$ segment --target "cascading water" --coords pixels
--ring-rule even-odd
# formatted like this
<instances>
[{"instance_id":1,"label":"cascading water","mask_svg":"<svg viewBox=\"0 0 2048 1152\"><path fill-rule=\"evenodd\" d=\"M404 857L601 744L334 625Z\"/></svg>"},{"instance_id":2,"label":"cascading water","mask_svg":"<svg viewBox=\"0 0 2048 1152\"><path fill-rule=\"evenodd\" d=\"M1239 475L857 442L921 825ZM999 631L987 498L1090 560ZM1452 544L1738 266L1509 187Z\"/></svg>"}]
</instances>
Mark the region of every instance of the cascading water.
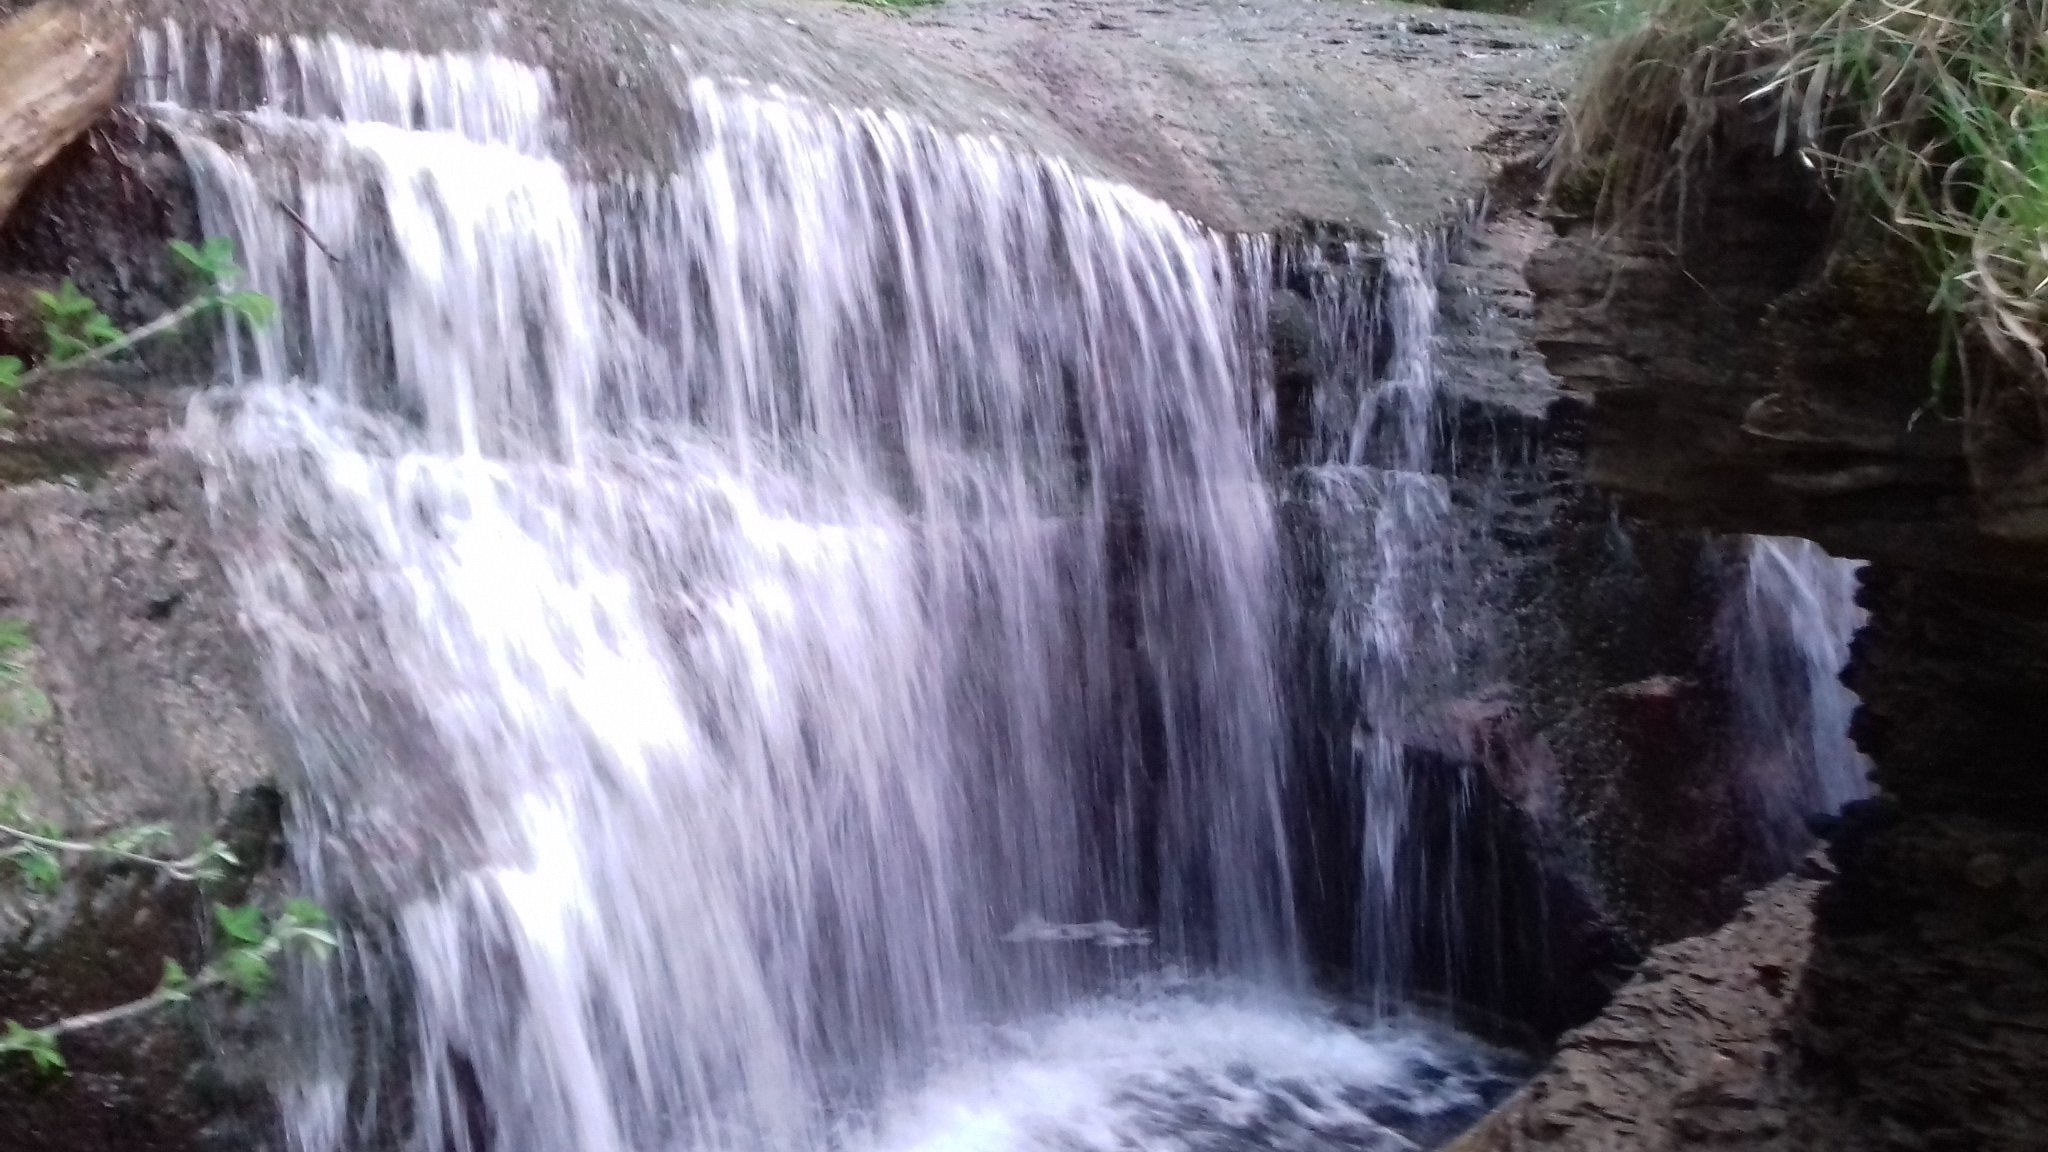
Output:
<instances>
[{"instance_id":1,"label":"cascading water","mask_svg":"<svg viewBox=\"0 0 2048 1152\"><path fill-rule=\"evenodd\" d=\"M546 74L499 58L381 53L329 38L260 42L258 77L222 79L221 52L167 33L145 38L139 76L199 180L207 231L232 238L283 322L236 348L242 386L201 398L191 419L232 576L307 773L292 835L305 882L329 906L361 913L347 964L307 984L307 1059L284 1075L294 1143L303 1152L355 1152L395 1121L419 1149L574 1152L842 1147L1405 1147L1439 1138L1497 1085L1478 1050L1407 1024L1348 1029L1305 988L1281 813L1283 728L1275 649L1280 588L1256 344L1267 250L1216 236L1142 195L987 141L944 137L892 113L851 113L702 82L679 94L680 172L609 181L577 174ZM1423 584L1390 567L1353 623L1368 683L1414 675L1395 627L1435 628ZM1409 444L1428 420L1426 359L1357 417L1354 454ZM1429 530L1431 493L1384 501L1383 558Z\"/></svg>"},{"instance_id":2,"label":"cascading water","mask_svg":"<svg viewBox=\"0 0 2048 1152\"><path fill-rule=\"evenodd\" d=\"M1744 578L1722 619L1722 634L1737 707L1736 750L1769 837L1782 857L1803 850L1810 840L1804 821L1808 815L1837 813L1845 804L1871 794L1870 763L1850 738L1849 725L1858 699L1841 681L1852 640L1868 615L1855 602L1860 562L1835 558L1809 540L1752 536L1746 540Z\"/></svg>"},{"instance_id":3,"label":"cascading water","mask_svg":"<svg viewBox=\"0 0 2048 1152\"><path fill-rule=\"evenodd\" d=\"M1385 244L1370 282L1360 280L1373 259L1355 244L1332 255L1310 252L1297 272L1312 282L1322 346L1314 401L1312 462L1302 470L1319 543L1311 562L1323 575L1318 621L1332 694L1331 710L1350 719L1336 755L1346 766L1362 821L1355 966L1369 995L1383 1007L1398 1002L1409 983L1420 918L1438 911L1455 920L1455 910L1423 908L1429 900L1456 895L1424 874L1454 861L1418 861L1410 819L1416 810L1414 749L1436 741L1434 713L1448 698L1461 653L1451 602L1461 584L1448 478L1436 471L1440 434L1434 347L1438 321L1437 278L1443 258L1436 242L1395 235ZM1456 813L1439 811L1434 815L1455 829ZM1461 786L1438 793L1456 797Z\"/></svg>"}]
</instances>

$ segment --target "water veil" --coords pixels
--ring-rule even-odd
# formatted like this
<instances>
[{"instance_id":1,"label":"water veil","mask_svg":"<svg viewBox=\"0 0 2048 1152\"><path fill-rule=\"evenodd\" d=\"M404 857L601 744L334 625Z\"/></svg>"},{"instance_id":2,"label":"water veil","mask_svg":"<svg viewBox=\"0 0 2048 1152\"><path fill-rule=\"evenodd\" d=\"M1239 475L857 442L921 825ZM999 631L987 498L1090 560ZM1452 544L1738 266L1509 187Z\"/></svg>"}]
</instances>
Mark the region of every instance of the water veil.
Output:
<instances>
[{"instance_id":1,"label":"water veil","mask_svg":"<svg viewBox=\"0 0 2048 1152\"><path fill-rule=\"evenodd\" d=\"M304 1053L281 1077L298 1152L367 1151L390 1133L419 1152L678 1152L701 1149L1405 1148L1438 1143L1502 1087L1480 1049L1409 1023L1358 1024L1310 995L1290 884L1278 623L1282 592L1262 373L1267 244L1221 237L1138 192L987 140L945 136L895 113L843 111L740 85L697 83L676 91L677 169L596 176L577 162L547 73L492 56L416 56L315 37L259 42L254 76L223 83L219 41L166 28L143 39L142 95L174 134L199 184L206 231L233 239L282 322L233 348L238 386L201 397L189 419L235 586L307 779L294 810L294 857L315 896L364 924L344 964L301 980ZM1382 622L1420 595L1395 582Z\"/></svg>"},{"instance_id":2,"label":"water veil","mask_svg":"<svg viewBox=\"0 0 2048 1152\"><path fill-rule=\"evenodd\" d=\"M1808 846L1807 816L1836 814L1846 803L1871 795L1870 762L1850 737L1850 720L1859 701L1840 677L1850 658L1850 644L1868 616L1855 602L1860 562L1833 557L1815 543L1796 537L1746 537L1742 584L1731 593L1720 627L1736 705L1735 748L1767 838L1785 861Z\"/></svg>"}]
</instances>

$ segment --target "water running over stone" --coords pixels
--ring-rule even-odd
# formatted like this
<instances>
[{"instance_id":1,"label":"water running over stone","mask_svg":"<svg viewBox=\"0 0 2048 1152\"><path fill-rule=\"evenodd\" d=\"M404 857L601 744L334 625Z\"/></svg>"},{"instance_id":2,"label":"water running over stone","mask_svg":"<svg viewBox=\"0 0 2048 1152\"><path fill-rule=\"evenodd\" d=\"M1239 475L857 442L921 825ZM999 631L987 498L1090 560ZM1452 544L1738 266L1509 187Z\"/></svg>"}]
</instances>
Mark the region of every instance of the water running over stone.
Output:
<instances>
[{"instance_id":1,"label":"water running over stone","mask_svg":"<svg viewBox=\"0 0 2048 1152\"><path fill-rule=\"evenodd\" d=\"M1312 283L1318 311L1320 377L1314 398L1312 463L1302 471L1319 544L1311 562L1321 574L1317 621L1333 699L1327 706L1350 720L1336 755L1351 784L1362 821L1356 967L1376 1003L1396 1003L1411 977L1411 952L1427 902L1453 893L1434 884L1430 873L1455 868L1455 861L1422 859L1415 850L1410 826L1417 800L1412 751L1437 739L1432 727L1450 695L1460 655L1451 601L1461 580L1448 479L1437 471L1440 434L1435 358L1441 252L1437 243L1400 236L1389 239L1375 269L1356 245L1307 255L1297 272ZM1458 813L1438 810L1428 817L1455 827ZM1462 789L1453 785L1432 795L1456 797Z\"/></svg>"},{"instance_id":2,"label":"water running over stone","mask_svg":"<svg viewBox=\"0 0 2048 1152\"><path fill-rule=\"evenodd\" d=\"M1451 1041L1360 1037L1306 1004L1282 834L1275 541L1257 353L1266 250L1220 238L1137 193L983 140L944 138L896 114L843 112L701 83L680 94L693 159L679 172L600 180L573 174L546 75L500 59L377 53L329 38L262 43L253 79L162 35L145 41L142 76L200 180L208 232L232 237L284 322L236 349L246 387L204 398L191 417L234 579L309 779L294 838L308 886L336 909L397 909L389 933L363 932L346 967L310 984L307 1063L289 1076L294 1141L307 1152L362 1148L391 1116L409 1117L416 1147L544 1152L844 1146L1106 1147L1142 1139L1193 1148L1275 1132L1273 1114L1308 1115L1296 1143L1390 1148L1478 1102L1480 1068ZM1002 1082L1046 1075L1074 1090L1065 1116ZM1221 983L1122 985L1163 958ZM1393 574L1368 632L1421 595ZM1360 415L1364 442L1412 417ZM1425 1093L1412 1075L1463 1067Z\"/></svg>"},{"instance_id":3,"label":"water running over stone","mask_svg":"<svg viewBox=\"0 0 2048 1152\"><path fill-rule=\"evenodd\" d=\"M1771 840L1785 857L1804 849L1810 838L1804 822L1808 815L1836 813L1847 803L1871 794L1870 763L1848 735L1857 698L1841 681L1852 640L1868 615L1855 602L1860 562L1835 558L1810 541L1795 538L1748 537L1743 579L1723 617L1722 628L1737 710L1737 753Z\"/></svg>"}]
</instances>

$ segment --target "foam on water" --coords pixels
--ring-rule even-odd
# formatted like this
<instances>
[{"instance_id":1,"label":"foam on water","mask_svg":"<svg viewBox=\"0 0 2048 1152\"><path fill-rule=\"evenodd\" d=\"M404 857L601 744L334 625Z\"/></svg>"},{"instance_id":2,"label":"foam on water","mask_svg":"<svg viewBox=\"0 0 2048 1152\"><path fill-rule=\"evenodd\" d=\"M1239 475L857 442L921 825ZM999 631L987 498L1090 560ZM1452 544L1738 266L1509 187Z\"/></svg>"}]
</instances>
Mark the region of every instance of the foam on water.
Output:
<instances>
[{"instance_id":1,"label":"foam on water","mask_svg":"<svg viewBox=\"0 0 2048 1152\"><path fill-rule=\"evenodd\" d=\"M944 1072L849 1124L842 1134L847 1152L1113 1152L1138 1146L1170 1152L1215 1152L1253 1147L1299 1152L1333 1149L1381 1152L1429 1146L1460 1130L1512 1088L1504 1056L1412 1020L1355 1027L1313 1001L1276 999L1269 991L1217 985L1154 982L1125 995L1082 1003L1064 1012L977 1034L949 1052Z\"/></svg>"}]
</instances>

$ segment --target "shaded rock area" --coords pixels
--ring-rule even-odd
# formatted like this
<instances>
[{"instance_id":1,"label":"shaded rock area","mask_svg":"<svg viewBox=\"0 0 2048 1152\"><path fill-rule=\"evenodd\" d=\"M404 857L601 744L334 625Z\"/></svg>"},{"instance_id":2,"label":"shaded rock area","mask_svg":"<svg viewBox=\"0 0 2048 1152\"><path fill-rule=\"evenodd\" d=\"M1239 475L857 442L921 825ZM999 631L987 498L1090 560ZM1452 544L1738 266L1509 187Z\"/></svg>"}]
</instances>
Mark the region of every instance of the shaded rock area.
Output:
<instances>
[{"instance_id":1,"label":"shaded rock area","mask_svg":"<svg viewBox=\"0 0 2048 1152\"><path fill-rule=\"evenodd\" d=\"M190 299L196 285L176 266L167 246L171 239L200 239L201 228L195 191L170 136L132 107L121 106L94 122L78 140L57 155L29 186L15 212L0 224L0 353L30 356L42 353L41 329L29 307L31 290L70 280L124 329L155 319ZM144 344L122 362L130 368L105 367L136 389L213 368L212 330L207 326L197 326Z\"/></svg>"},{"instance_id":2,"label":"shaded rock area","mask_svg":"<svg viewBox=\"0 0 2048 1152\"><path fill-rule=\"evenodd\" d=\"M196 466L187 458L160 455L130 466L89 489L50 480L0 490L0 612L26 624L34 647L16 657L34 704L0 727L0 790L16 795L29 815L84 838L150 823L172 832L150 850L177 855L218 834L253 874L206 891L148 868L73 861L61 892L40 898L10 876L0 881L0 1018L35 1027L68 1015L105 1009L154 991L170 958L196 973L211 952L213 902L233 904L273 888L281 857L280 796L270 785L283 761L260 713L249 652L205 532L206 514ZM68 1074L40 1075L21 1057L0 1061L0 1115L7 1146L66 1152L252 1152L269 1146L276 1124L268 1086L271 1007L209 997L193 1010L163 1010L61 1038ZM81 416L80 427L100 429L143 418L115 402L110 417ZM45 414L61 396L91 396L99 385L73 382L38 402Z\"/></svg>"},{"instance_id":3,"label":"shaded rock area","mask_svg":"<svg viewBox=\"0 0 2048 1152\"><path fill-rule=\"evenodd\" d=\"M1741 907L1746 893L1785 871L1744 781L1733 736L1733 691L1715 636L1742 554L1736 543L1703 528L1642 519L1586 480L1592 414L1582 398L1561 391L1531 343L1537 312L1522 270L1553 234L1527 207L1528 186L1506 188L1491 217L1456 230L1443 273L1436 370L1447 397L1440 456L1451 489L1461 601L1444 606L1463 636L1459 680L1408 752L1410 831L1397 865L1408 932L1408 991L1443 998L1544 1040L1593 1017L1647 949L1719 927ZM1358 861L1366 822L1356 780L1344 768L1308 776L1296 872L1313 951L1337 984L1357 970ZM1284 284L1274 325L1283 447L1307 437L1318 370L1313 352L1315 300ZM1352 692L1312 681L1299 688L1303 763L1347 764L1355 711ZM1314 562L1299 595L1314 603ZM1301 662L1312 671L1330 660L1311 651ZM1383 291L1370 268L1360 291ZM1385 357L1383 329L1366 354Z\"/></svg>"},{"instance_id":4,"label":"shaded rock area","mask_svg":"<svg viewBox=\"0 0 2048 1152\"><path fill-rule=\"evenodd\" d=\"M1734 914L1746 892L1783 871L1760 839L1729 741L1732 686L1716 649L1715 624L1736 572L1731 543L1715 533L1636 517L1586 479L1590 413L1581 398L1562 391L1531 343L1536 308L1522 269L1551 234L1511 186L1484 226L1476 229L1445 272L1438 370L1453 404L1455 499L1480 534L1464 545L1475 559L1492 637L1479 653L1491 686L1455 709L1451 731L1502 790L1544 821L1550 852L1567 854L1626 952L1711 930Z\"/></svg>"},{"instance_id":5,"label":"shaded rock area","mask_svg":"<svg viewBox=\"0 0 2048 1152\"><path fill-rule=\"evenodd\" d=\"M0 602L7 617L24 622L34 646L27 673L48 704L26 722L0 728L0 788L24 790L35 814L70 830L89 833L141 823L166 823L187 851L224 816L233 798L258 782L280 778L281 748L261 707L255 667L210 540L196 463L185 457L157 456L95 489L47 482L0 492Z\"/></svg>"},{"instance_id":6,"label":"shaded rock area","mask_svg":"<svg viewBox=\"0 0 2048 1152\"><path fill-rule=\"evenodd\" d=\"M1648 217L1621 231L1597 231L1573 214L1570 188L1556 207L1557 240L1530 262L1540 344L1564 387L1590 398L1587 474L1631 513L1682 526L1809 537L1837 555L1869 560L1858 602L1871 613L1844 678L1863 700L1851 732L1873 762L1884 802L1861 806L1835 832L1841 877L1819 900L1809 974L1788 1025L1785 1095L1797 1101L1784 1131L1731 1134L1733 1148L2023 1150L2048 1141L2048 1105L2036 1087L2048 1079L2048 935L2038 891L2048 860L2048 784L2033 720L2048 692L2048 542L2031 528L2029 470L2040 435L1994 407L1966 425L1926 411L1937 330L1913 267L1885 242L1841 231L1808 170L1772 152L1769 128L1732 112L1719 126L1712 172L1691 182L1684 230ZM1528 1135L1527 1147L1580 1148L1563 1136Z\"/></svg>"},{"instance_id":7,"label":"shaded rock area","mask_svg":"<svg viewBox=\"0 0 2048 1152\"><path fill-rule=\"evenodd\" d=\"M278 778L279 758L259 706L254 664L214 550L197 463L177 453L156 454L192 387L214 363L211 332L197 324L113 363L51 377L7 401L10 411L0 431L0 617L23 626L31 647L18 657L31 703L0 727L0 790L18 793L33 815L83 835L141 823L165 824L187 851L220 823L234 798L259 782ZM52 158L0 226L0 353L35 360L44 349L33 293L69 280L103 308L119 328L134 328L175 308L196 290L173 266L168 242L201 238L194 192L169 139L132 110L115 108Z\"/></svg>"},{"instance_id":8,"label":"shaded rock area","mask_svg":"<svg viewBox=\"0 0 2048 1152\"><path fill-rule=\"evenodd\" d=\"M0 1130L11 1148L38 1148L61 1152L253 1152L273 1146L277 1132L265 1054L276 1042L271 1003L241 1003L210 993L186 1007L162 1009L60 1038L66 1071L45 1073L18 1056L0 1062ZM270 888L282 858L281 797L267 785L243 791L217 832L247 870L205 890L146 867L118 863L75 865L58 893L37 901L17 927L0 926L0 1018L36 1027L147 996L158 986L167 959L197 973L210 953L211 903L239 904Z\"/></svg>"},{"instance_id":9,"label":"shaded rock area","mask_svg":"<svg viewBox=\"0 0 2048 1152\"><path fill-rule=\"evenodd\" d=\"M1656 948L1597 1020L1563 1036L1547 1068L1477 1128L1450 1144L1446 1152L1518 1152L1529 1149L1570 1149L1574 1152L1684 1152L1695 1149L1765 1146L1786 1131L1791 1114L1779 1074L1788 1025L1804 980L1819 879L1796 877L1776 882L1753 895L1732 922L1712 933Z\"/></svg>"},{"instance_id":10,"label":"shaded rock area","mask_svg":"<svg viewBox=\"0 0 2048 1152\"><path fill-rule=\"evenodd\" d=\"M0 789L30 817L81 839L152 823L171 832L150 850L180 855L219 835L248 871L206 891L147 867L72 860L60 891L39 896L10 875L0 882L0 1018L35 1027L149 995L170 959L196 973L212 950L212 905L271 895L282 853L279 745L261 712L252 656L215 556L196 462L175 453L154 454L181 412L195 370L213 363L209 333L200 330L154 343L125 364L53 377L9 400L11 413L0 433L0 618L23 627L30 646L7 656L13 670L0 705ZM0 1061L0 1146L67 1152L250 1152L276 1136L268 1079L269 1010L209 996L191 1009L161 1010L61 1038L67 1073L43 1074L20 1056ZM170 265L167 241L198 238L197 205L168 139L131 111L119 109L95 123L38 174L0 230L0 353L34 360L44 348L33 294L71 280L126 329L148 322L188 298L193 289Z\"/></svg>"},{"instance_id":11,"label":"shaded rock area","mask_svg":"<svg viewBox=\"0 0 2048 1152\"><path fill-rule=\"evenodd\" d=\"M42 354L44 341L34 293L70 281L103 308L116 325L130 330L170 311L190 297L194 286L172 265L170 239L198 240L201 231L194 192L169 138L131 109L117 108L56 157L28 188L17 210L0 225L0 353L32 362ZM213 366L213 328L196 325L141 346L135 355L84 373L59 376L8 401L12 414L0 432L0 485L49 479L89 483L143 457L179 417L191 382Z\"/></svg>"}]
</instances>

